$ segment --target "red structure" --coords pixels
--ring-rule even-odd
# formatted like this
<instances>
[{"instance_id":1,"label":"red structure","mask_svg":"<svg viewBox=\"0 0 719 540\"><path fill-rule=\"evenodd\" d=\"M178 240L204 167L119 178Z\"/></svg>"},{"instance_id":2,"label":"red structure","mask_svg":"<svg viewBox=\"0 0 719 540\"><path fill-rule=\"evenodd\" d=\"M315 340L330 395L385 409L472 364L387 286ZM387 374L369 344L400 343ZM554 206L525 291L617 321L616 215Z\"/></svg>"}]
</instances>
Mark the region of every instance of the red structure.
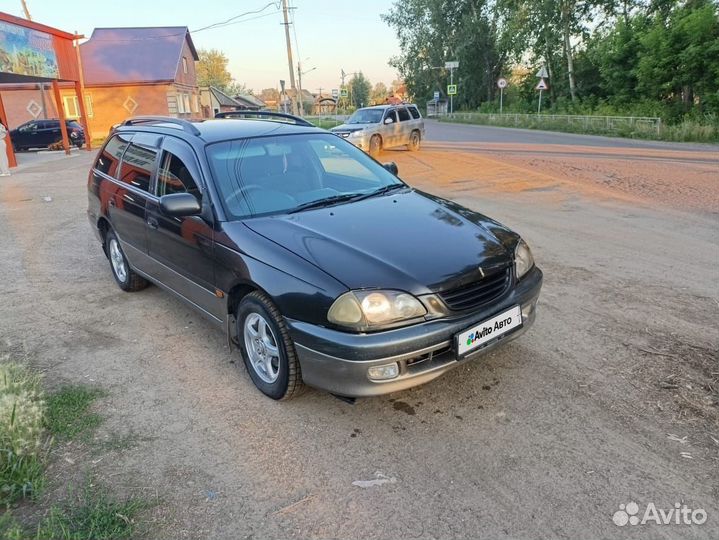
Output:
<instances>
[{"instance_id":1,"label":"red structure","mask_svg":"<svg viewBox=\"0 0 719 540\"><path fill-rule=\"evenodd\" d=\"M0 119L8 127L7 116L2 98L3 89L17 88L28 84L51 83L60 121L64 149L68 154L70 146L65 121L65 114L62 103L59 82L72 83L80 109L80 120L85 132L86 146L90 149L91 135L88 128L81 72L79 64L79 50L76 41L84 36L69 33L48 26L0 12ZM17 166L9 135L7 149L10 166Z\"/></svg>"}]
</instances>

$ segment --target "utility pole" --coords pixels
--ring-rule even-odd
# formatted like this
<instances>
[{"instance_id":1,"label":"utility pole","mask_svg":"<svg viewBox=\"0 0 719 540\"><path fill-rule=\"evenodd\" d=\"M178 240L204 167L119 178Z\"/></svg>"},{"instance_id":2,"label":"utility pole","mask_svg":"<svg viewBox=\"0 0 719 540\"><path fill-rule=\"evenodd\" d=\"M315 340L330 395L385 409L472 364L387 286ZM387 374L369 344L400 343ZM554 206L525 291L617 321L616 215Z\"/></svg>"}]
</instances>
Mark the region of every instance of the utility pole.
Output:
<instances>
[{"instance_id":1,"label":"utility pole","mask_svg":"<svg viewBox=\"0 0 719 540\"><path fill-rule=\"evenodd\" d=\"M298 102L299 108L299 112L300 116L304 117L304 108L302 96L302 76L301 63L298 59L297 73L298 71L298 92L300 96L299 103Z\"/></svg>"},{"instance_id":2,"label":"utility pole","mask_svg":"<svg viewBox=\"0 0 719 540\"><path fill-rule=\"evenodd\" d=\"M290 37L288 11L288 7L287 0L282 0L284 23L287 49L290 83L292 90L294 90L295 98L292 103L292 110L293 114L297 114L298 110L297 105L298 98L300 97L297 92L295 80Z\"/></svg>"},{"instance_id":3,"label":"utility pole","mask_svg":"<svg viewBox=\"0 0 719 540\"><path fill-rule=\"evenodd\" d=\"M21 0L22 6L26 19L31 21L32 19L31 15L30 14L29 9L27 5L26 0Z\"/></svg>"}]
</instances>

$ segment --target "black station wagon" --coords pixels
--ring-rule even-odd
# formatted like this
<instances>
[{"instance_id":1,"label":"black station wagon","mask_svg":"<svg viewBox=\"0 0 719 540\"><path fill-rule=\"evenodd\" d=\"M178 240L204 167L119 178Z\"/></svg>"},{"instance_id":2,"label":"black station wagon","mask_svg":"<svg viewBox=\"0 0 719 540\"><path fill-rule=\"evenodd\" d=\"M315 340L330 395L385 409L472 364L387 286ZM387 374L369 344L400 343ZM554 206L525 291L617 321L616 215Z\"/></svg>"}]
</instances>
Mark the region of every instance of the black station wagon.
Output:
<instances>
[{"instance_id":1,"label":"black station wagon","mask_svg":"<svg viewBox=\"0 0 719 540\"><path fill-rule=\"evenodd\" d=\"M124 291L138 291L152 282L175 294L225 330L230 346L238 346L251 379L262 392L274 399L289 399L307 384L344 397L372 396L397 391L427 382L490 349L519 336L532 324L543 278L526 243L517 234L493 220L450 201L416 190L398 179L395 164L382 165L346 141L299 118L277 113L253 114L254 120L239 114L199 123L163 117L143 117L127 120L110 134L89 174L89 220L106 253L116 282Z\"/></svg>"}]
</instances>

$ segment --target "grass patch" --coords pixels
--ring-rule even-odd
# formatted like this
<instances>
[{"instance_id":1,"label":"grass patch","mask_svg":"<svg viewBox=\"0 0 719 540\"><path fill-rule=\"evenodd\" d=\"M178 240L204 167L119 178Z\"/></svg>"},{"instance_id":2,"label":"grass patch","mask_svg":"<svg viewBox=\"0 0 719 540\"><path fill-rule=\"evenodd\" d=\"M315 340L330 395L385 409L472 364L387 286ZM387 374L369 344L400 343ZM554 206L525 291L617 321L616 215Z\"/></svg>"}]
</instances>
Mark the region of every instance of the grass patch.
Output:
<instances>
[{"instance_id":1,"label":"grass patch","mask_svg":"<svg viewBox=\"0 0 719 540\"><path fill-rule=\"evenodd\" d=\"M90 434L102 421L102 417L98 414L91 412L90 407L96 399L105 396L106 392L97 388L78 385L71 385L62 388L48 398L47 403L46 428L56 437L62 439L73 439Z\"/></svg>"},{"instance_id":2,"label":"grass patch","mask_svg":"<svg viewBox=\"0 0 719 540\"><path fill-rule=\"evenodd\" d=\"M0 504L7 505L21 498L35 498L41 489L44 481L42 461L45 453L43 426L46 408L39 377L19 364L9 363L0 363Z\"/></svg>"},{"instance_id":3,"label":"grass patch","mask_svg":"<svg viewBox=\"0 0 719 540\"><path fill-rule=\"evenodd\" d=\"M343 123L343 122L330 117L325 117L319 118L316 117L312 118L305 118L310 122L317 127L325 129L329 129L337 126Z\"/></svg>"},{"instance_id":4,"label":"grass patch","mask_svg":"<svg viewBox=\"0 0 719 540\"><path fill-rule=\"evenodd\" d=\"M139 513L152 506L149 502L136 498L117 500L111 498L107 490L88 482L76 496L69 492L67 500L52 506L34 528L25 528L18 522L8 509L0 518L0 537L4 540L87 540L120 540L134 538L140 533L137 518Z\"/></svg>"},{"instance_id":5,"label":"grass patch","mask_svg":"<svg viewBox=\"0 0 719 540\"><path fill-rule=\"evenodd\" d=\"M639 121L615 119L607 121L605 117L580 116L556 117L549 115L523 114L517 115L509 113L503 115L460 112L451 117L445 116L438 118L442 122L446 122L532 129L572 133L679 142L715 142L719 140L719 127L714 123L701 124L687 119L680 124L668 125L662 122L659 127Z\"/></svg>"}]
</instances>

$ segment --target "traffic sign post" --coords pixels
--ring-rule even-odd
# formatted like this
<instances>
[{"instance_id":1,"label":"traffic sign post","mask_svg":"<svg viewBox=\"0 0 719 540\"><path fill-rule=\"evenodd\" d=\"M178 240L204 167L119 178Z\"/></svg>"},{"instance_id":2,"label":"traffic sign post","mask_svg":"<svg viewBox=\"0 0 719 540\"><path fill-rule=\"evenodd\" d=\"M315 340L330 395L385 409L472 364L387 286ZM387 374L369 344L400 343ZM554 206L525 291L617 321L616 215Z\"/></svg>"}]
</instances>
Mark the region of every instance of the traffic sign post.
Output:
<instances>
[{"instance_id":1,"label":"traffic sign post","mask_svg":"<svg viewBox=\"0 0 719 540\"><path fill-rule=\"evenodd\" d=\"M537 90L539 90L539 94L538 113L539 114L541 113L541 109L542 93L543 91L548 89L548 86L544 78L540 78L539 82L535 88Z\"/></svg>"},{"instance_id":2,"label":"traffic sign post","mask_svg":"<svg viewBox=\"0 0 719 540\"><path fill-rule=\"evenodd\" d=\"M500 114L502 114L503 110L503 91L508 85L508 81L504 78L499 78L497 81L497 85L500 90Z\"/></svg>"},{"instance_id":3,"label":"traffic sign post","mask_svg":"<svg viewBox=\"0 0 719 540\"><path fill-rule=\"evenodd\" d=\"M457 92L457 87L453 81L453 71L459 67L459 61L446 61L445 64L445 68L450 70L450 84L448 87L448 92L447 92L450 97L450 115L453 114L453 97ZM451 88L454 91L450 91Z\"/></svg>"}]
</instances>

